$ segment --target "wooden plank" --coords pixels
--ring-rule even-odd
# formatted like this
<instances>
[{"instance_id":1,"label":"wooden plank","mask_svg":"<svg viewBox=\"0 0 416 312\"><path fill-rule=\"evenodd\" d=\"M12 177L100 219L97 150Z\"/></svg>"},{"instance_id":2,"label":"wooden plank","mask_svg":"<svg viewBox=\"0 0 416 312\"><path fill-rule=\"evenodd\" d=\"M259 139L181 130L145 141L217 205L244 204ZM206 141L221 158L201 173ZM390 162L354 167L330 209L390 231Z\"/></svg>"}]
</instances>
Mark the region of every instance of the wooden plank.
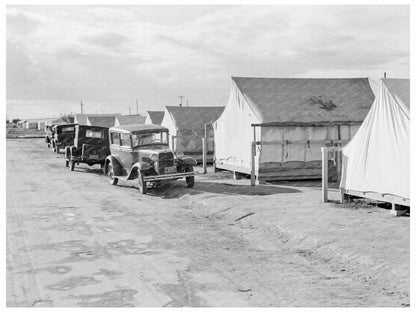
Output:
<instances>
[{"instance_id":1,"label":"wooden plank","mask_svg":"<svg viewBox=\"0 0 416 312\"><path fill-rule=\"evenodd\" d=\"M204 138L202 138L202 151L203 149L202 156L203 172L205 175L207 172L207 158L206 139Z\"/></svg>"},{"instance_id":2,"label":"wooden plank","mask_svg":"<svg viewBox=\"0 0 416 312\"><path fill-rule=\"evenodd\" d=\"M328 152L326 148L324 147L321 148L322 156L322 201L324 202L328 202Z\"/></svg>"},{"instance_id":3,"label":"wooden plank","mask_svg":"<svg viewBox=\"0 0 416 312\"><path fill-rule=\"evenodd\" d=\"M280 141L261 141L260 144L263 145L270 145L289 144L308 144L308 140L291 140L285 141L287 140L282 140ZM350 141L345 139L341 140L329 140L325 139L327 140L309 140L309 144L329 144L333 143L342 144L347 143Z\"/></svg>"}]
</instances>

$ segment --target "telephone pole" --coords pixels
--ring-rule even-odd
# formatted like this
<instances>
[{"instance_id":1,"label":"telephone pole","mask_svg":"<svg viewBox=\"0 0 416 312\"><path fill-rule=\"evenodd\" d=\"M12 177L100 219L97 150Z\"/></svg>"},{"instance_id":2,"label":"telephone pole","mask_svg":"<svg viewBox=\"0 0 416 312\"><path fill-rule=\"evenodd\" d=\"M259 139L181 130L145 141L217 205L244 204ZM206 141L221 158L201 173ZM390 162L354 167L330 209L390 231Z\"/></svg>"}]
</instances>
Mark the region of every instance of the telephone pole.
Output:
<instances>
[{"instance_id":1,"label":"telephone pole","mask_svg":"<svg viewBox=\"0 0 416 312\"><path fill-rule=\"evenodd\" d=\"M81 108L81 114L84 114L84 106L82 102L82 100L80 104Z\"/></svg>"},{"instance_id":2,"label":"telephone pole","mask_svg":"<svg viewBox=\"0 0 416 312\"><path fill-rule=\"evenodd\" d=\"M180 97L180 102L179 106L182 107L182 104L184 96L180 95L182 96L178 96L179 99Z\"/></svg>"},{"instance_id":3,"label":"telephone pole","mask_svg":"<svg viewBox=\"0 0 416 312\"><path fill-rule=\"evenodd\" d=\"M131 115L131 107L129 105L129 115Z\"/></svg>"},{"instance_id":4,"label":"telephone pole","mask_svg":"<svg viewBox=\"0 0 416 312\"><path fill-rule=\"evenodd\" d=\"M139 115L138 104L138 99L136 99L136 111L137 115Z\"/></svg>"}]
</instances>

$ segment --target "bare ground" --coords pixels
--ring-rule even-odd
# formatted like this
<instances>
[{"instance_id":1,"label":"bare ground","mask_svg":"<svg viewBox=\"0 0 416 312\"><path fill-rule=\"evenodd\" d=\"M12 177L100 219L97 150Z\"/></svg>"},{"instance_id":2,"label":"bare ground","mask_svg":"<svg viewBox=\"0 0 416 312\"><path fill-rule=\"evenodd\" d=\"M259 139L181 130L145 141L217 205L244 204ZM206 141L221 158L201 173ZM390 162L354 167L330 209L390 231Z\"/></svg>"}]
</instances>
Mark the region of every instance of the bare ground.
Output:
<instances>
[{"instance_id":1,"label":"bare ground","mask_svg":"<svg viewBox=\"0 0 416 312\"><path fill-rule=\"evenodd\" d=\"M51 153L41 139L7 140L7 306L224 306L276 306L409 306L409 218L391 217L386 210L375 207L344 206L333 203L321 204L319 182L289 183L250 187L246 180L233 181L228 174L198 175L194 189L186 189L183 180L172 183L143 196L133 184L120 182L120 186L111 186L99 169L81 165L72 172L65 168L62 156Z\"/></svg>"}]
</instances>

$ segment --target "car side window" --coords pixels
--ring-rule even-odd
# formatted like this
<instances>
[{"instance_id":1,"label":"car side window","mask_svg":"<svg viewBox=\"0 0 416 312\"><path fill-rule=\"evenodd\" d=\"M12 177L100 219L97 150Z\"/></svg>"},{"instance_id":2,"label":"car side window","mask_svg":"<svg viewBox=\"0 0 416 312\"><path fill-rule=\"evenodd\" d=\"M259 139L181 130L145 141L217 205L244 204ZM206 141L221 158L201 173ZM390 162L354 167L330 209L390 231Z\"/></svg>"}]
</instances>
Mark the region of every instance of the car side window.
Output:
<instances>
[{"instance_id":1,"label":"car side window","mask_svg":"<svg viewBox=\"0 0 416 312\"><path fill-rule=\"evenodd\" d=\"M130 134L122 133L120 135L121 143L120 145L124 147L131 147L131 139Z\"/></svg>"},{"instance_id":2,"label":"car side window","mask_svg":"<svg viewBox=\"0 0 416 312\"><path fill-rule=\"evenodd\" d=\"M111 143L116 145L120 145L119 135L120 134L116 132L112 132L111 135Z\"/></svg>"}]
</instances>

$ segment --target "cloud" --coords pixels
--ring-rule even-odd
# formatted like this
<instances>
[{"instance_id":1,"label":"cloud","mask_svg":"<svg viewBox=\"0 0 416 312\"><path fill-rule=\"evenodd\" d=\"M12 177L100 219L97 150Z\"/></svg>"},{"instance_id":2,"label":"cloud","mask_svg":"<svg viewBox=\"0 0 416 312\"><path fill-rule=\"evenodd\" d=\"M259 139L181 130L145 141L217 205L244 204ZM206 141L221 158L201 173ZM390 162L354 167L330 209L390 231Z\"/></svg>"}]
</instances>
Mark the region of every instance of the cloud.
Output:
<instances>
[{"instance_id":1,"label":"cloud","mask_svg":"<svg viewBox=\"0 0 416 312\"><path fill-rule=\"evenodd\" d=\"M409 76L409 10L407 6L253 6L221 7L204 12L200 6L193 17L191 8L186 12L187 19L179 22L177 17L169 21L169 8L164 6L163 11L156 19L158 7L90 6L10 7L7 12L7 99L47 99L121 102L141 97L144 102L161 103L160 110L164 104L175 104L177 94L184 94L192 103L202 105L224 105L228 94L230 76L297 77L378 77L386 70L402 77Z\"/></svg>"}]
</instances>

